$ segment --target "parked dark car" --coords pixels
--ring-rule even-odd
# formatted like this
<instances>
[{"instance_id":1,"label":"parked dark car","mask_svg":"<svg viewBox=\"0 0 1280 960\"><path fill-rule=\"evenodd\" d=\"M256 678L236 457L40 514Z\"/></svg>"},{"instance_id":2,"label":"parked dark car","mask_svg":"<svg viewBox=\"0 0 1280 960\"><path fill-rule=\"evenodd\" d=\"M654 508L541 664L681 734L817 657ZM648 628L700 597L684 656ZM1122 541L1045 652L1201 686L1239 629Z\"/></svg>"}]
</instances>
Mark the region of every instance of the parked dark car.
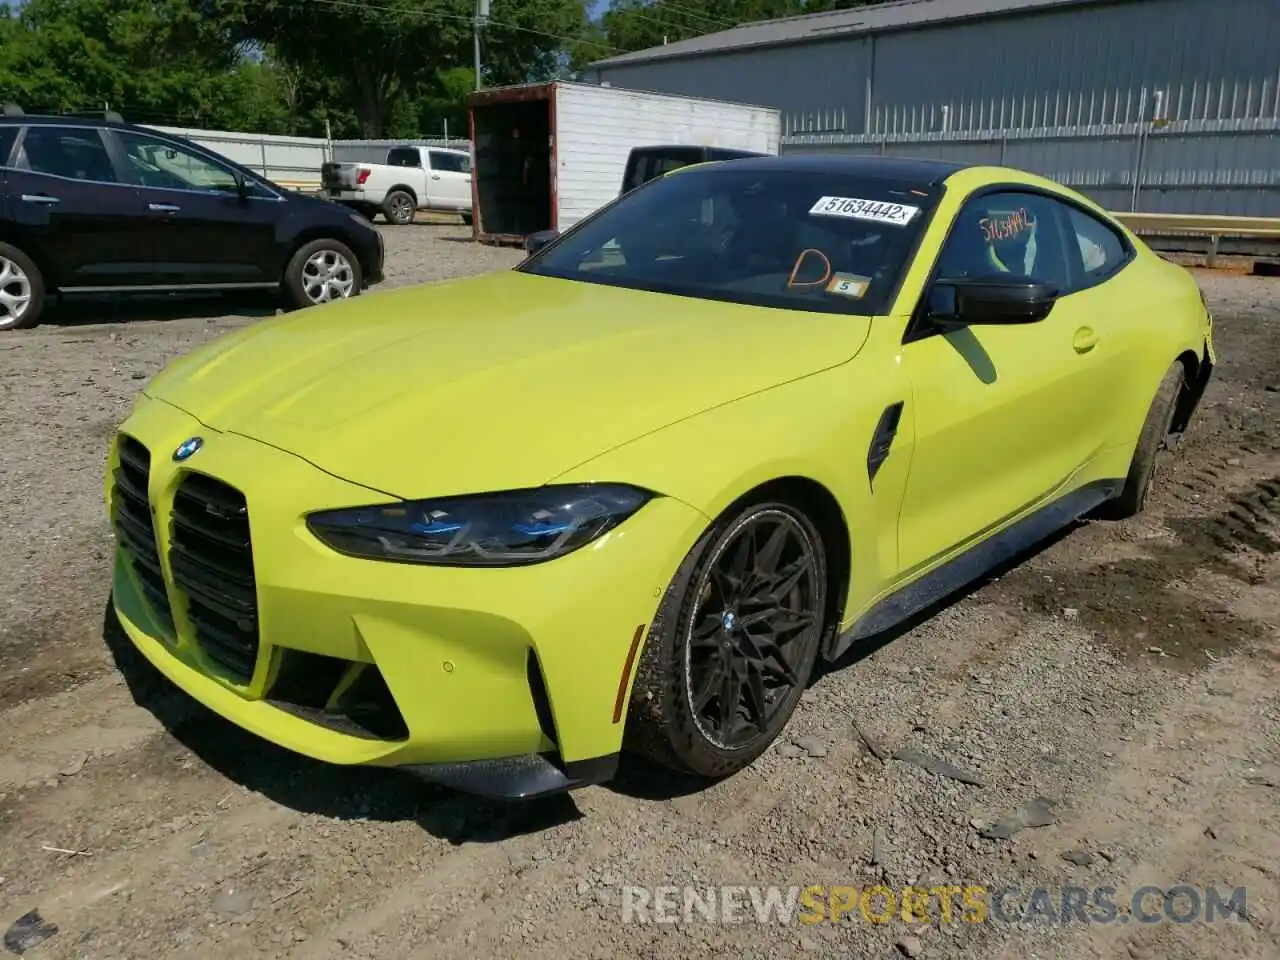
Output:
<instances>
[{"instance_id":1,"label":"parked dark car","mask_svg":"<svg viewBox=\"0 0 1280 960\"><path fill-rule=\"evenodd\" d=\"M630 152L624 174L622 192L624 194L666 173L685 166L704 162L767 156L762 153L744 150L709 146L685 145L649 145L633 148Z\"/></svg>"},{"instance_id":2,"label":"parked dark car","mask_svg":"<svg viewBox=\"0 0 1280 960\"><path fill-rule=\"evenodd\" d=\"M288 307L302 307L352 296L382 279L384 249L380 233L362 217L337 204L290 191L189 140L123 122L117 117L96 118L29 116L9 105L0 116L0 331L36 325L50 296L71 294L278 290Z\"/></svg>"}]
</instances>

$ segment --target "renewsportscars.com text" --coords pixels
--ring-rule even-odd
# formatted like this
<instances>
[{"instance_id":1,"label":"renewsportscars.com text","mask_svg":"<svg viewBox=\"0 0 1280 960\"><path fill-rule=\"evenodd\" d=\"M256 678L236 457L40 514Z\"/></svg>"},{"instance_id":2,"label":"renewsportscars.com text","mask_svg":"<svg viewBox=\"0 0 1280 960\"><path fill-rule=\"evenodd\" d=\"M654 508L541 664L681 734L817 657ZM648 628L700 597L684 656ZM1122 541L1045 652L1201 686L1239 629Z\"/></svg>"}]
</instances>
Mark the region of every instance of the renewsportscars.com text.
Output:
<instances>
[{"instance_id":1,"label":"renewsportscars.com text","mask_svg":"<svg viewBox=\"0 0 1280 960\"><path fill-rule=\"evenodd\" d=\"M1247 889L1178 885L1168 888L1145 886L1124 894L1113 887L988 887L983 885L916 887L901 888L809 885L805 886L670 886L622 888L622 919L624 923L789 923L864 922L883 924L898 922L1097 924L1217 922L1230 919L1247 919Z\"/></svg>"}]
</instances>

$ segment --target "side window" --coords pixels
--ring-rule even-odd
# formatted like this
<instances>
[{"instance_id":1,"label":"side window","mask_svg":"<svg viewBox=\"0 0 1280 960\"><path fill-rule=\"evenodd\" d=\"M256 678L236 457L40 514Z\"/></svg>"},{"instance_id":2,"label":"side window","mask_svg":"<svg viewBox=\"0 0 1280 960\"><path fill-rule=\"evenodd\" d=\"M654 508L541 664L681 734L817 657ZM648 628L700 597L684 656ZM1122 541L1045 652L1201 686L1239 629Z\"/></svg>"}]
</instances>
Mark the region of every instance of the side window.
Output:
<instances>
[{"instance_id":1,"label":"side window","mask_svg":"<svg viewBox=\"0 0 1280 960\"><path fill-rule=\"evenodd\" d=\"M0 167L8 166L13 147L17 137L17 133L20 128L15 126L0 127Z\"/></svg>"},{"instance_id":2,"label":"side window","mask_svg":"<svg viewBox=\"0 0 1280 960\"><path fill-rule=\"evenodd\" d=\"M942 279L1009 275L1053 284L1063 291L1070 289L1072 253L1064 247L1062 225L1064 205L1042 195L1009 191L980 196L967 202L956 218L941 255L938 276Z\"/></svg>"},{"instance_id":3,"label":"side window","mask_svg":"<svg viewBox=\"0 0 1280 960\"><path fill-rule=\"evenodd\" d=\"M409 147L405 148L394 148L388 152L387 165L402 167L417 168L422 166L421 162L420 153L416 148Z\"/></svg>"},{"instance_id":4,"label":"side window","mask_svg":"<svg viewBox=\"0 0 1280 960\"><path fill-rule=\"evenodd\" d=\"M112 183L118 182L117 175L100 133L95 129L48 126L29 126L16 164L34 172L79 180Z\"/></svg>"},{"instance_id":5,"label":"side window","mask_svg":"<svg viewBox=\"0 0 1280 960\"><path fill-rule=\"evenodd\" d=\"M132 183L143 187L214 192L237 192L236 179L232 170L192 151L185 150L172 143L120 130L116 135L124 152L127 176Z\"/></svg>"},{"instance_id":6,"label":"side window","mask_svg":"<svg viewBox=\"0 0 1280 960\"><path fill-rule=\"evenodd\" d=\"M432 170L442 172L465 172L459 156L441 151L429 151L429 158Z\"/></svg>"},{"instance_id":7,"label":"side window","mask_svg":"<svg viewBox=\"0 0 1280 960\"><path fill-rule=\"evenodd\" d=\"M1095 280L1107 276L1121 265L1128 255L1127 247L1112 228L1090 215L1071 206L1068 210L1068 224L1079 251L1084 286L1088 286Z\"/></svg>"}]
</instances>

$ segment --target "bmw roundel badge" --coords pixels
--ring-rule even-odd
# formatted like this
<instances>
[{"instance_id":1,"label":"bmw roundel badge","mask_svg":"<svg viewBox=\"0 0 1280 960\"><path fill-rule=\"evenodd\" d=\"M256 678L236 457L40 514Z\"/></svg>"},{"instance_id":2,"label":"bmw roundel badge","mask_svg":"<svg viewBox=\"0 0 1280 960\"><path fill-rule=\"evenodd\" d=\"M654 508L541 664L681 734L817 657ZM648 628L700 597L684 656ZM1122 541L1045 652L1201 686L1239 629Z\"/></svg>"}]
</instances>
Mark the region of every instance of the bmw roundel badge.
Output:
<instances>
[{"instance_id":1,"label":"bmw roundel badge","mask_svg":"<svg viewBox=\"0 0 1280 960\"><path fill-rule=\"evenodd\" d=\"M203 442L202 437L196 436L183 441L173 452L172 459L176 462L182 462L190 458L201 449Z\"/></svg>"}]
</instances>

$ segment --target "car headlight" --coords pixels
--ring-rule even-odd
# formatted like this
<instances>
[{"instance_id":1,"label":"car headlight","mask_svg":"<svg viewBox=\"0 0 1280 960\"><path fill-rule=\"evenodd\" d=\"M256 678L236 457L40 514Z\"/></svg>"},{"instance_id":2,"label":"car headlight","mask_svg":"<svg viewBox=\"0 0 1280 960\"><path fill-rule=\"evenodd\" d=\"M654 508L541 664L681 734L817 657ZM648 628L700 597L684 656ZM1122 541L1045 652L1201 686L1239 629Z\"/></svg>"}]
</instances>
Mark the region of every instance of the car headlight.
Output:
<instances>
[{"instance_id":1,"label":"car headlight","mask_svg":"<svg viewBox=\"0 0 1280 960\"><path fill-rule=\"evenodd\" d=\"M541 562L567 554L595 540L624 521L654 496L651 492L618 483L550 486L525 490L316 512L307 518L308 527L317 538L340 553L369 559L452 566L511 566Z\"/></svg>"}]
</instances>

